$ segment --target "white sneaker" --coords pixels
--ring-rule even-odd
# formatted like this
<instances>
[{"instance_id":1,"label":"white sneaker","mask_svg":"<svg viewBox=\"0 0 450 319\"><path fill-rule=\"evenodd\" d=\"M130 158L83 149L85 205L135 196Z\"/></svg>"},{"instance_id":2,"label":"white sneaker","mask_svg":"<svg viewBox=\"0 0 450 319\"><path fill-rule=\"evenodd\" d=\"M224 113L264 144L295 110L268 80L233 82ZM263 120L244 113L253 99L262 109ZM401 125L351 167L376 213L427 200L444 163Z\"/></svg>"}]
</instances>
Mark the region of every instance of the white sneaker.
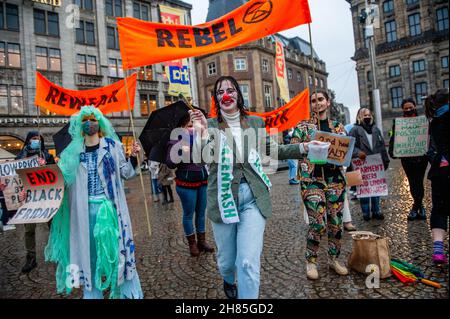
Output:
<instances>
[{"instance_id":1,"label":"white sneaker","mask_svg":"<svg viewBox=\"0 0 450 319\"><path fill-rule=\"evenodd\" d=\"M16 226L14 225L4 225L3 227L3 231L16 230Z\"/></svg>"}]
</instances>

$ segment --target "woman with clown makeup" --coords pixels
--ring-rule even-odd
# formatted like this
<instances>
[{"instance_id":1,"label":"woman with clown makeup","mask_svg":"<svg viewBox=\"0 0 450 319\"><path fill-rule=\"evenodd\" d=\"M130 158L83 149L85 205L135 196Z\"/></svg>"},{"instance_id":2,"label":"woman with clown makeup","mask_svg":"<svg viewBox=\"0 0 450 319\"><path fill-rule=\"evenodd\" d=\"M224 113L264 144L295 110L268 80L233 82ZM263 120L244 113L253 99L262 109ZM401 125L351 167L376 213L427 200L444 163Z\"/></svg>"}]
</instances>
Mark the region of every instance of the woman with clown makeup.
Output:
<instances>
[{"instance_id":1,"label":"woman with clown makeup","mask_svg":"<svg viewBox=\"0 0 450 319\"><path fill-rule=\"evenodd\" d=\"M135 252L131 222L121 179L128 179L135 176L136 154L141 150L137 142L133 144L130 162L126 160L123 147L110 122L98 109L90 106L82 108L80 112L71 117L69 132L73 140L62 153L58 165L62 172L65 180L65 192L62 205L53 220L49 241L45 251L46 261L57 262L56 280L58 293L71 293L72 289L83 286L84 299L102 299L104 290L109 289L109 298L118 298L141 299L143 295L136 267Z\"/></svg>"}]
</instances>

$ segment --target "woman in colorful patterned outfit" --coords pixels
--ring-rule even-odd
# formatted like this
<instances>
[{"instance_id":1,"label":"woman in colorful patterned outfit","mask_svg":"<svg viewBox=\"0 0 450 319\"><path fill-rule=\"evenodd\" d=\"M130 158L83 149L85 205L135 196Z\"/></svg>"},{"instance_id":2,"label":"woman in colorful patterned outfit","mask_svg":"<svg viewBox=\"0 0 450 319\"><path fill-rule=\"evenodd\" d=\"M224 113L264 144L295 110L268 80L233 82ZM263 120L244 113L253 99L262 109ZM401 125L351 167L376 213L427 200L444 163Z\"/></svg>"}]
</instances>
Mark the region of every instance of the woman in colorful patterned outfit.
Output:
<instances>
[{"instance_id":1,"label":"woman in colorful patterned outfit","mask_svg":"<svg viewBox=\"0 0 450 319\"><path fill-rule=\"evenodd\" d=\"M308 214L309 226L307 237L306 253L307 267L307 277L313 280L318 279L317 261L320 239L326 231L328 235L328 265L340 275L347 275L348 271L346 267L340 264L337 260L341 251L342 223L346 182L340 167L329 164L321 165L312 163L306 158L299 161L299 173L302 198ZM343 125L328 118L328 109L330 105L330 99L327 91L318 91L310 97L313 114L312 120L299 123L294 131L291 143L297 143L310 142L315 131L321 131L345 135L345 130Z\"/></svg>"},{"instance_id":2,"label":"woman in colorful patterned outfit","mask_svg":"<svg viewBox=\"0 0 450 319\"><path fill-rule=\"evenodd\" d=\"M74 287L84 286L84 299L103 299L103 291L109 289L111 298L141 299L143 295L136 267L135 252L131 222L126 201L122 180L134 177L137 164L136 155L140 149L137 143L133 144L130 161L126 160L123 147L111 124L98 109L91 107L82 107L80 112L71 117L69 132L73 140L62 153L58 163L65 180L65 191L62 205L53 220L49 241L45 251L46 260L57 263L56 281L58 293L70 293Z\"/></svg>"}]
</instances>

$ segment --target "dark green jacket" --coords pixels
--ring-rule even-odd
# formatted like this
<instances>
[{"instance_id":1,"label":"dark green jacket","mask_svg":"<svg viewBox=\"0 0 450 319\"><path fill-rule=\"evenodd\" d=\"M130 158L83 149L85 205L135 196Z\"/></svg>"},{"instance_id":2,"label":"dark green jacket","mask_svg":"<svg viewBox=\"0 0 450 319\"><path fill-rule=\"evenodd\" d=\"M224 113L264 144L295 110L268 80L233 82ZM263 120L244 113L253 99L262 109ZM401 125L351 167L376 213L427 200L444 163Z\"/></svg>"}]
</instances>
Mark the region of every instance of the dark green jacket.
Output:
<instances>
[{"instance_id":1,"label":"dark green jacket","mask_svg":"<svg viewBox=\"0 0 450 319\"><path fill-rule=\"evenodd\" d=\"M265 218L271 217L272 213L272 206L269 192L266 186L259 176L254 171L248 161L248 156L251 149L247 143L242 143L244 160L243 163L236 163L236 155L233 156L233 173L232 190L234 199L237 206L239 206L238 199L239 185L242 177L245 177L252 191L258 207ZM218 155L214 162L208 165L210 174L208 180L207 203L207 215L213 222L222 223L218 202L218 185L217 181L218 161ZM301 154L299 145L279 145L271 138L268 136L261 142L265 144L258 146L266 148L266 154L270 154L270 149L275 150L279 160L290 159L299 159L307 155ZM262 118L254 116L248 116L240 121L244 136L252 129L265 129L265 124ZM208 119L208 127L210 132L214 130L216 134L210 134L210 138L203 148L212 143L220 143L216 141L218 130L225 130L228 126L225 121L219 124L218 119ZM234 146L234 141L232 136L227 136L227 140L230 146ZM262 155L260 151L261 160Z\"/></svg>"}]
</instances>

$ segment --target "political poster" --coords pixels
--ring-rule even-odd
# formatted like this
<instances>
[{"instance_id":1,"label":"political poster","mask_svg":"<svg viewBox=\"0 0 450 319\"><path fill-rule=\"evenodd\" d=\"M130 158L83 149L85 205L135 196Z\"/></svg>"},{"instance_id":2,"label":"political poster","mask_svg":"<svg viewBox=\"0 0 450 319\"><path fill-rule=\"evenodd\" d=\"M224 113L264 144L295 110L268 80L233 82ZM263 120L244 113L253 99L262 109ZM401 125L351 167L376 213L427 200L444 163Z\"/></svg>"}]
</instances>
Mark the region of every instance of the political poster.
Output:
<instances>
[{"instance_id":1,"label":"political poster","mask_svg":"<svg viewBox=\"0 0 450 319\"><path fill-rule=\"evenodd\" d=\"M364 160L358 159L354 159L352 163L354 170L360 170L362 176L363 184L356 186L357 191L356 198L362 198L384 196L388 196L388 187L385 172L384 165L380 154L375 154L369 155Z\"/></svg>"},{"instance_id":2,"label":"political poster","mask_svg":"<svg viewBox=\"0 0 450 319\"><path fill-rule=\"evenodd\" d=\"M347 167L351 165L351 160L355 142L355 138L353 137L337 134L320 131L318 131L314 134L313 139L323 142L329 142L330 144L328 154L327 163L336 165L341 166L345 166Z\"/></svg>"},{"instance_id":3,"label":"political poster","mask_svg":"<svg viewBox=\"0 0 450 319\"><path fill-rule=\"evenodd\" d=\"M419 116L415 117L403 117L395 119L394 151L393 152L395 157L409 157L422 156L426 154L428 150L428 132L429 124L427 118L424 116Z\"/></svg>"}]
</instances>

